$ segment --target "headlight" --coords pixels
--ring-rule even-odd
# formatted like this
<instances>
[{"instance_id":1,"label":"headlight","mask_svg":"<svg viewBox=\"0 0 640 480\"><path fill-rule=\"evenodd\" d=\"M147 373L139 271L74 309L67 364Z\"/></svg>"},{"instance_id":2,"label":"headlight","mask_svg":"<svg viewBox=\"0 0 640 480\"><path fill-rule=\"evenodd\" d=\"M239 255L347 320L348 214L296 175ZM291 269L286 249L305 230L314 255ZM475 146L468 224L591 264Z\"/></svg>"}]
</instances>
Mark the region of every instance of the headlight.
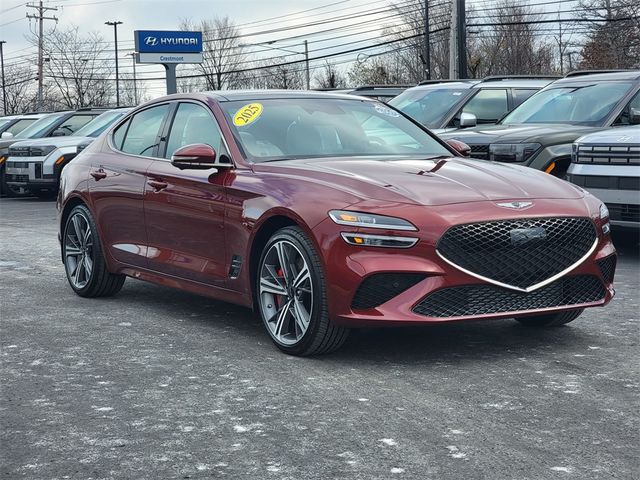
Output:
<instances>
[{"instance_id":1,"label":"headlight","mask_svg":"<svg viewBox=\"0 0 640 480\"><path fill-rule=\"evenodd\" d=\"M607 207L603 202L600 206L599 211L599 215L601 219L608 219L609 217L609 211Z\"/></svg>"},{"instance_id":2,"label":"headlight","mask_svg":"<svg viewBox=\"0 0 640 480\"><path fill-rule=\"evenodd\" d=\"M416 227L406 220L400 218L387 216L355 212L349 211L333 210L328 213L330 217L336 224L361 227L396 230L417 231Z\"/></svg>"},{"instance_id":3,"label":"headlight","mask_svg":"<svg viewBox=\"0 0 640 480\"><path fill-rule=\"evenodd\" d=\"M351 245L358 246L380 247L393 248L409 248L416 244L418 240L418 238L375 235L364 234L349 232L342 232L341 235L345 242Z\"/></svg>"},{"instance_id":4,"label":"headlight","mask_svg":"<svg viewBox=\"0 0 640 480\"><path fill-rule=\"evenodd\" d=\"M512 162L525 162L535 154L541 147L541 145L537 143L502 144L497 143L489 145L489 157L491 161Z\"/></svg>"}]
</instances>

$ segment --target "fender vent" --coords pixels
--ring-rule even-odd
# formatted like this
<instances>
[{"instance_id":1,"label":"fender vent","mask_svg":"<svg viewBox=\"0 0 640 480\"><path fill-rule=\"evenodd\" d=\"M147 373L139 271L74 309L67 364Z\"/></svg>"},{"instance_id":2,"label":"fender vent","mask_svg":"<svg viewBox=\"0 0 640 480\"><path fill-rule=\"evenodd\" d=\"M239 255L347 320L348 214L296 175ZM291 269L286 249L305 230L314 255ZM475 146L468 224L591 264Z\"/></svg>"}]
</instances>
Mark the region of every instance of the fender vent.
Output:
<instances>
[{"instance_id":1,"label":"fender vent","mask_svg":"<svg viewBox=\"0 0 640 480\"><path fill-rule=\"evenodd\" d=\"M232 279L236 279L239 275L241 270L242 262L242 257L238 255L233 255L229 271L229 277Z\"/></svg>"}]
</instances>

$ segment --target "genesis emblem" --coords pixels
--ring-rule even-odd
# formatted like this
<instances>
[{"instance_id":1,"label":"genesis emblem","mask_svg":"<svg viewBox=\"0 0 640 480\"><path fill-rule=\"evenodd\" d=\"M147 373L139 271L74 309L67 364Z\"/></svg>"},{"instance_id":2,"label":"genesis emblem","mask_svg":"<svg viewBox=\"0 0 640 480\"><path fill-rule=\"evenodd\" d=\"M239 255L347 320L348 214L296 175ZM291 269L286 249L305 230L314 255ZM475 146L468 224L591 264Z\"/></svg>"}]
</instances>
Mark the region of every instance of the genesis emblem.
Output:
<instances>
[{"instance_id":1,"label":"genesis emblem","mask_svg":"<svg viewBox=\"0 0 640 480\"><path fill-rule=\"evenodd\" d=\"M515 201L511 202L506 202L496 203L497 206L504 208L519 210L528 208L532 206L534 202L520 201Z\"/></svg>"}]
</instances>

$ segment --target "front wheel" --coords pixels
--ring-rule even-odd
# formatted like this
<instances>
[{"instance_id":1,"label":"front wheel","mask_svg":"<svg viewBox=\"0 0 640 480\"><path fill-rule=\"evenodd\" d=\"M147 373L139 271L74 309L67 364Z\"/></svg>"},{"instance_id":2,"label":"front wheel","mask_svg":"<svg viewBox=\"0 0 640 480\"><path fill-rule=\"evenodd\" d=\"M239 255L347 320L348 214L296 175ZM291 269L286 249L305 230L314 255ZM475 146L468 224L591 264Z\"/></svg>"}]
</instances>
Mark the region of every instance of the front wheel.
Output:
<instances>
[{"instance_id":1,"label":"front wheel","mask_svg":"<svg viewBox=\"0 0 640 480\"><path fill-rule=\"evenodd\" d=\"M125 279L124 275L113 274L108 271L95 222L88 208L83 205L77 205L70 213L66 220L62 242L62 251L67 278L72 289L79 295L83 297L98 297L115 295L123 286Z\"/></svg>"},{"instance_id":2,"label":"front wheel","mask_svg":"<svg viewBox=\"0 0 640 480\"><path fill-rule=\"evenodd\" d=\"M283 351L289 354L304 356L326 353L336 350L343 344L348 335L348 329L334 325L329 318L327 303L325 281L321 261L312 243L299 227L285 227L274 234L264 248L257 270L256 288L258 309L266 328L274 343Z\"/></svg>"},{"instance_id":3,"label":"front wheel","mask_svg":"<svg viewBox=\"0 0 640 480\"><path fill-rule=\"evenodd\" d=\"M517 321L524 325L532 327L555 327L564 325L576 319L583 313L584 309L580 309L574 310L551 314L516 318Z\"/></svg>"}]
</instances>

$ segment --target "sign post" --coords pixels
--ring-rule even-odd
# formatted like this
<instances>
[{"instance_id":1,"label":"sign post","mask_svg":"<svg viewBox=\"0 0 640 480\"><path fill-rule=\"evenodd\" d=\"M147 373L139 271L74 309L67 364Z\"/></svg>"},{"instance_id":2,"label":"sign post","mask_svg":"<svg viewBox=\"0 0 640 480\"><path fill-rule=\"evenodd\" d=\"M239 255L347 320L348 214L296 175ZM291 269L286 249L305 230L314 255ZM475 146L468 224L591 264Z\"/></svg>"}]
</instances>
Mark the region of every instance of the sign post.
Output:
<instances>
[{"instance_id":1,"label":"sign post","mask_svg":"<svg viewBox=\"0 0 640 480\"><path fill-rule=\"evenodd\" d=\"M162 64L166 71L166 78L167 94L177 93L176 74L176 65L186 63L202 63L203 57L202 33L186 31L155 31L139 30L134 32L137 63L145 63Z\"/></svg>"}]
</instances>

